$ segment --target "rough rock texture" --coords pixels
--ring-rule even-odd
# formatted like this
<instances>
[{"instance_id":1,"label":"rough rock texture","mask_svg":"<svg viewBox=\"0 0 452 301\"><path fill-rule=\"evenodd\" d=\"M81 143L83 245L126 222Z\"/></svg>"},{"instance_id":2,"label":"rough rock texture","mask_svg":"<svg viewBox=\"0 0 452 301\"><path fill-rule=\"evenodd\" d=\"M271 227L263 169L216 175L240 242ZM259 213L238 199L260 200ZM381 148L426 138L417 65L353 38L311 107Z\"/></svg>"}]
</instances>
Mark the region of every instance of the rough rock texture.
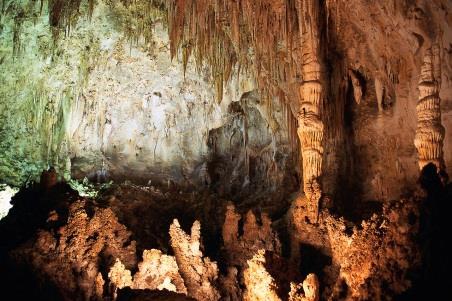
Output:
<instances>
[{"instance_id":1,"label":"rough rock texture","mask_svg":"<svg viewBox=\"0 0 452 301\"><path fill-rule=\"evenodd\" d=\"M309 91L300 90L303 80L303 61L312 41L321 67L323 58L324 69L320 68L328 80L321 83L325 100L320 111L324 128L321 178L319 184L323 193L344 195L334 201L354 204L359 201L396 199L410 187L414 187L418 172L413 141L417 122L415 113L416 105L412 100L418 98L418 80L425 51L435 44L440 45L443 84L441 90L443 121L446 131L449 126L450 104L450 45L452 40L450 15L451 5L447 0L423 1L399 1L387 0L370 2L361 0L345 1L334 0L322 1L215 1L216 5L210 5L205 1L168 1L171 45L175 54L179 48L182 52L187 41L193 42L187 52L208 63L221 80L234 76L229 70L249 68L260 90L287 101L294 116L300 111L300 99L307 99L312 96ZM362 85L362 98L358 105L354 99L356 81L348 76L351 69ZM314 40L303 39L303 32L316 35ZM446 165L450 165L451 156L446 155ZM446 136L444 144L448 146L450 141ZM313 26L308 31L304 25Z\"/></svg>"},{"instance_id":2,"label":"rough rock texture","mask_svg":"<svg viewBox=\"0 0 452 301\"><path fill-rule=\"evenodd\" d=\"M446 206L447 195L441 198L444 188L434 165L429 163L424 170L420 181L427 192L418 191L414 197L387 203L381 211L375 210L372 216L361 222L350 221L336 215L325 209L321 211L317 226L305 219L304 209L295 202L288 216L291 222L286 226L283 220L272 222L266 214L258 214L259 219L250 211L242 216L232 204L226 205L222 234L224 243L206 253L202 249L200 226L195 222L189 237L175 221L170 228L170 238L175 256L166 255L161 251L154 249L143 251L143 261L135 266L135 243L130 241L130 232L118 222L114 210L121 221L131 225L132 237L141 241L140 246L146 246L156 238L138 229L151 227L154 223L169 223L165 215L178 215L179 209L166 207L168 200L175 200L179 192L156 198L156 192L146 195L156 214L143 216L136 213L142 208L140 201L132 201L132 196L142 199L136 186L121 185L122 194L117 199L106 196L119 192L113 189L105 192L107 201L72 201L67 191L59 195L60 202L52 203L48 199L49 208L41 226L32 226L27 230L25 226L34 221L23 214L30 211L39 217L34 208L42 206L39 199L22 204L22 211L13 206L12 213L0 222L2 233L18 238L29 237L22 243L9 243L0 249L0 263L15 279L19 279L15 273L26 273L31 282L16 282L27 287L39 286L30 292L43 300L79 300L116 298L182 298L185 294L197 300L234 300L268 298L279 300L389 300L427 283L429 292L436 281L428 276L447 266L448 250L444 243L445 239L437 240L447 223L438 219L446 208L436 210L434 206ZM48 190L41 188L42 196L53 197L62 184L58 183ZM291 238L284 237L281 244L274 228L287 228ZM21 205L17 198L29 197L31 201L38 193L26 195L21 190L13 201ZM190 213L193 209L188 201L183 212ZM292 245L291 256L281 249L287 248ZM6 254L11 254L9 265L5 265ZM11 287L6 287L2 289L8 297ZM213 258L219 262L219 268L209 259ZM189 218L183 223L186 227L193 219ZM130 222L134 219L142 222L136 225ZM183 295L169 294L170 289L174 291ZM440 283L447 283L447 279L439 279ZM7 229L4 225L16 225ZM163 233L161 239L169 239ZM207 225L203 228L217 228Z\"/></svg>"},{"instance_id":3,"label":"rough rock texture","mask_svg":"<svg viewBox=\"0 0 452 301\"><path fill-rule=\"evenodd\" d=\"M179 273L177 264L173 256L163 255L161 251L153 249L151 250L144 250L143 255L143 261L138 264L138 270L133 276L133 278L130 270L126 269L118 258L115 263L110 269L108 276L111 286L112 292L109 293L116 298L118 289L122 289L127 287L136 290L149 290L153 291L158 290L160 291L165 290L186 295L187 291L184 282Z\"/></svg>"},{"instance_id":4,"label":"rough rock texture","mask_svg":"<svg viewBox=\"0 0 452 301\"><path fill-rule=\"evenodd\" d=\"M42 169L52 165L65 177L88 178L95 181L118 180L131 180L145 185L151 180L154 185L171 182L181 185L206 185L212 177L215 184L226 185L230 180L224 176L220 184L207 165L218 153L209 144L215 137L210 137L216 129L227 127L234 116L229 109L231 103L240 101L243 95L256 89L254 81L248 74L232 79L224 88L224 97L220 104L216 102L213 88L207 79L211 72L206 68L195 69L194 60L187 61L185 67L181 59L171 59L168 36L162 11L157 9L147 0L131 2L119 0L97 1L89 16L85 0L69 4L64 9L65 15L80 9L67 29L61 31L55 43L47 23L53 7L41 7L34 1L5 4L5 12L2 16L2 30L1 66L4 73L1 92L0 117L0 177L2 181L19 186L29 179L36 179ZM223 169L238 169L230 178L235 182L244 181L237 175L252 161L249 174L258 174L252 168L268 169L269 176L277 168L297 170L295 164L289 164L275 156L293 156L287 145L286 121L280 105L272 106L266 102L265 106L251 103L247 107L263 113L262 117L249 118L248 123L224 131L225 136L233 137L237 130L247 133L249 141L246 150ZM11 44L13 32L28 45L15 55ZM134 20L140 10L146 15L145 27L137 26L142 22ZM15 20L23 20L17 33L13 29ZM81 8L71 8L79 3ZM40 18L28 18L41 14ZM67 22L63 16L62 24Z\"/></svg>"},{"instance_id":5,"label":"rough rock texture","mask_svg":"<svg viewBox=\"0 0 452 301\"><path fill-rule=\"evenodd\" d=\"M243 222L242 235L239 235L239 225L241 218L240 214L237 213L233 204L228 203L222 232L223 234L224 252L227 265L243 268L245 268L248 260L252 258L259 250L271 251L277 254L281 254L281 245L278 237L271 227L271 221L265 213L261 214L259 223L257 222L256 217L252 211L248 211Z\"/></svg>"},{"instance_id":6,"label":"rough rock texture","mask_svg":"<svg viewBox=\"0 0 452 301\"><path fill-rule=\"evenodd\" d=\"M451 254L448 247L451 188L446 171L452 167L451 143L452 115L452 2L448 0L150 0L83 0L69 1L3 0L0 9L0 183L26 186L10 201L14 206L0 222L0 290L6 299L70 300L154 298L213 300L269 299L278 300L428 300L450 287ZM60 179L83 191L92 199L83 199ZM135 255L143 252L143 261L136 266ZM69 181L70 176L99 183ZM44 168L39 185L33 182ZM191 235L183 231L193 224Z\"/></svg>"},{"instance_id":7,"label":"rough rock texture","mask_svg":"<svg viewBox=\"0 0 452 301\"><path fill-rule=\"evenodd\" d=\"M67 223L57 217L49 219L50 231L40 230L35 240L29 241L25 246L14 252L13 256L18 261L28 265L41 279L45 279L57 288L62 300L86 300L90 299L101 300L103 295L103 287L98 285L102 285L105 280L99 272L106 272L100 265L101 260L108 266L116 261L115 268L124 267L121 262L130 267L136 264L135 242L130 240L131 233L122 225L118 222L113 212L109 209L91 208L87 206L87 202L82 200L72 204L69 208ZM124 277L121 281L123 286L129 284ZM63 227L55 227L55 224L64 223Z\"/></svg>"},{"instance_id":8,"label":"rough rock texture","mask_svg":"<svg viewBox=\"0 0 452 301\"><path fill-rule=\"evenodd\" d=\"M411 272L419 268L421 257L418 244L420 215L419 208L421 200L411 198L402 200L385 205L381 214L375 214L369 219L358 225L337 217L326 210L322 211L319 226L314 226L306 222L304 218L303 209L294 204L291 215L292 223L292 255L296 258L301 257L301 270L306 260L314 255L318 260L311 258L315 265L306 265L324 273L325 288L322 293L325 299L331 298L335 300L342 298L356 300L389 300L395 295L402 293L411 286Z\"/></svg>"},{"instance_id":9,"label":"rough rock texture","mask_svg":"<svg viewBox=\"0 0 452 301\"><path fill-rule=\"evenodd\" d=\"M319 287L320 287L318 279L315 274L309 274L303 282L297 285L291 282L291 290L289 294L289 301L318 301L320 296L319 291Z\"/></svg>"},{"instance_id":10,"label":"rough rock texture","mask_svg":"<svg viewBox=\"0 0 452 301\"><path fill-rule=\"evenodd\" d=\"M113 286L112 288L113 290L113 296L116 296L116 293L117 289L121 289L125 287L130 287L132 284L132 279L131 272L125 268L125 267L118 258L115 263L111 268L108 274L108 277L110 281Z\"/></svg>"},{"instance_id":11,"label":"rough rock texture","mask_svg":"<svg viewBox=\"0 0 452 301\"><path fill-rule=\"evenodd\" d=\"M235 200L246 200L261 195L263 200L270 190L277 198L280 193L286 194L290 191L296 191L299 185L297 176L298 166L298 150L296 138L289 130L295 130L295 121L291 116L286 105L277 101L267 102L259 95L258 90L243 94L239 102L232 102L228 107L230 118L223 126L209 132L209 158L206 165L209 178L203 185L208 187L223 196L231 196Z\"/></svg>"},{"instance_id":12,"label":"rough rock texture","mask_svg":"<svg viewBox=\"0 0 452 301\"><path fill-rule=\"evenodd\" d=\"M269 251L277 254L281 254L281 245L278 237L271 227L271 221L266 213L262 213L259 222L251 209L246 214L242 226L239 225L243 217L236 212L236 208L232 203L228 203L226 207L225 218L222 230L223 243L222 256L224 263L227 267L227 273L219 279L223 289L222 295L226 296L231 300L240 300L243 293L241 286L246 282L244 272L248 267L248 262L260 251L264 252ZM249 291L248 296L254 294Z\"/></svg>"},{"instance_id":13,"label":"rough rock texture","mask_svg":"<svg viewBox=\"0 0 452 301\"><path fill-rule=\"evenodd\" d=\"M244 275L246 288L244 294L243 299L247 301L251 301L255 300L260 301L266 300L277 301L281 300L278 296L276 292L277 286L272 277L267 271L265 267L265 251L261 250L247 262L248 266L249 267L245 270Z\"/></svg>"},{"instance_id":14,"label":"rough rock texture","mask_svg":"<svg viewBox=\"0 0 452 301\"><path fill-rule=\"evenodd\" d=\"M180 293L187 294L187 290L179 272L175 257L163 254L160 250L153 249L149 250L144 250L143 255L143 261L138 264L138 272L134 275L133 280L132 288L137 289L142 289L161 290L166 289L166 290Z\"/></svg>"},{"instance_id":15,"label":"rough rock texture","mask_svg":"<svg viewBox=\"0 0 452 301\"><path fill-rule=\"evenodd\" d=\"M189 236L181 229L178 221L174 220L170 227L170 231L171 243L180 272L184 280L187 290L188 296L192 297L199 301L210 300L219 300L220 296L214 284L218 276L218 271L217 264L213 262L207 257L203 257L201 246L200 223L196 220L191 229L191 235Z\"/></svg>"},{"instance_id":16,"label":"rough rock texture","mask_svg":"<svg viewBox=\"0 0 452 301\"><path fill-rule=\"evenodd\" d=\"M0 109L1 160L0 173L2 181L18 185L33 177L49 165L74 176L101 180L108 176L122 179L129 177L141 182L170 180L188 184L205 182L211 153L208 146L209 133L229 123L229 106L251 91L258 91L261 104L257 108L272 131L279 129L285 135L294 135L276 110L278 101L286 107L292 122L303 111L299 105L304 103L311 127L315 124L313 115L323 123L322 154L313 164L322 162L318 184L324 194L338 194L337 202L395 199L413 185L418 171L413 142L417 124L415 99L419 99L418 86L422 63L427 50L437 45L439 68L436 75L441 82L441 122L446 130L450 128L451 63L450 56L451 33L450 2L445 0L425 1L319 1L216 1L217 6L205 1L76 1L65 6L39 5L39 1L6 2L2 9L1 52L2 83ZM308 106L315 98L311 92L314 84L305 73L308 59L315 56L321 67L318 72L329 80L322 83L323 105ZM278 146L258 159L288 152ZM445 167L451 166L452 155L444 152ZM306 172L296 180L308 183L311 176ZM444 135L444 148L450 149L450 135ZM221 91L222 102L217 104L214 90ZM245 166L249 156L245 153L242 157ZM353 193L345 195L341 186ZM167 19L169 38L164 26ZM215 89L209 83L209 79L215 82ZM269 173L278 174L273 167Z\"/></svg>"},{"instance_id":17,"label":"rough rock texture","mask_svg":"<svg viewBox=\"0 0 452 301\"><path fill-rule=\"evenodd\" d=\"M441 123L441 100L439 96L439 92L441 85L441 62L439 46L435 44L432 48L427 50L424 58L419 83L419 100L417 105L418 125L414 142L418 152L419 160L419 167L421 171L428 163L433 163L437 166L438 170L444 170L445 168L443 153L443 142L445 134L445 130Z\"/></svg>"},{"instance_id":18,"label":"rough rock texture","mask_svg":"<svg viewBox=\"0 0 452 301\"><path fill-rule=\"evenodd\" d=\"M319 297L319 283L316 276L313 274L309 274L305 280L298 285L291 283L291 289L288 296L281 297L281 293L277 283L270 273L267 270L266 250L259 250L252 258L247 261L248 266L244 272L244 281L246 288L243 296L243 300L248 301L262 301L266 300L277 301L283 300L296 301L318 301Z\"/></svg>"},{"instance_id":19,"label":"rough rock texture","mask_svg":"<svg viewBox=\"0 0 452 301\"><path fill-rule=\"evenodd\" d=\"M418 89L425 55L433 45L438 44L441 61L441 89L438 94L441 99L441 122L447 133L450 126L451 76L450 43L452 39L450 13L451 1L394 1L384 0L375 2L361 1L327 1L328 60L336 66L331 69L331 88L333 92L330 97L333 102L344 101L345 151L350 154L344 157L346 181L340 180L342 184L348 183L348 191L352 193L344 200L353 203L346 210L354 210L356 202L375 200L385 201L398 198L415 186L419 170L414 141L418 124L416 108L420 93ZM354 100L355 85L353 78L343 84L340 82L351 69L360 81L363 94L359 104ZM449 170L452 162L451 152L445 152L445 165ZM444 149L450 149L451 134L446 134L444 140ZM343 192L344 185L340 185Z\"/></svg>"},{"instance_id":20,"label":"rough rock texture","mask_svg":"<svg viewBox=\"0 0 452 301\"><path fill-rule=\"evenodd\" d=\"M300 89L300 101L298 117L298 132L301 148L303 167L303 188L307 201L307 210L306 214L311 222L317 222L319 211L319 204L321 195L320 180L322 173L324 127L323 120L323 111L325 96L328 93L325 78L325 71L324 60L320 44L321 40L320 33L320 11L319 2L315 0L303 1L300 0L296 2L298 12L301 37L302 53L302 69L303 83Z\"/></svg>"}]
</instances>

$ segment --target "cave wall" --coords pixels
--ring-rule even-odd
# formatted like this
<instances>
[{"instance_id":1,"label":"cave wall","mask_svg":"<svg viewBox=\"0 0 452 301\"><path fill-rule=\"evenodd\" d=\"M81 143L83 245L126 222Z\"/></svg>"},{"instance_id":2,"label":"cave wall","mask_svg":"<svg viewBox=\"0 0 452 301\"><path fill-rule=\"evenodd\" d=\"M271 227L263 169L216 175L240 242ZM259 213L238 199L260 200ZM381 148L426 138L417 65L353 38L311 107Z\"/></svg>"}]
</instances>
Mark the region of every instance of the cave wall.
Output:
<instances>
[{"instance_id":1,"label":"cave wall","mask_svg":"<svg viewBox=\"0 0 452 301\"><path fill-rule=\"evenodd\" d=\"M163 175L167 178L184 179L188 181L195 168L203 162L208 152L207 143L209 130L223 124L227 114L220 105L216 103L210 85L191 67L183 74L181 64L177 61L172 62L169 54L167 36L162 26L156 26L151 44L152 53L145 52L138 47L129 48L127 44L119 38L103 41L110 56L107 64L91 73L84 98L75 104L75 119L69 139L72 175L79 178L88 175L112 176L133 180L150 180L154 177Z\"/></svg>"},{"instance_id":2,"label":"cave wall","mask_svg":"<svg viewBox=\"0 0 452 301\"><path fill-rule=\"evenodd\" d=\"M198 43L223 43L224 49L216 55L230 60L212 67L211 53L200 53L190 48L177 26L163 17L178 1L154 1L163 5L159 8L149 8L146 1L136 1L136 6L126 6L127 0L97 1L93 9L88 1L82 1L73 17L68 11L68 22L56 36L53 17L44 1L2 1L1 30L0 149L0 178L3 182L18 185L36 177L40 170L54 164L64 176L102 178L107 176L119 179L129 178L146 183L159 175L166 180L190 183L189 179L202 178L210 156L208 132L229 124L231 115L228 109L231 103L240 101L244 93L265 88L262 99L269 98L275 105L277 96L291 107L292 116L298 116L299 87L304 80L300 73L300 45L296 1L274 1L266 10L264 2L246 4L237 24L227 19L238 13L236 5L229 11L222 7L198 7L200 16L207 11L224 14L225 18L219 27L208 29L221 34ZM323 122L325 127L322 179L324 193L335 195L342 190L345 198L372 200L392 199L412 187L418 174L416 150L413 143L417 124L416 108L419 76L425 51L436 43L440 47L442 74L441 97L442 123L446 130L444 144L446 169L450 170L452 163L450 130L452 61L451 2L443 0L394 1L386 0L377 2L324 0L319 3L320 51L325 57L328 94L325 101ZM260 30L258 21L246 17L254 10L259 17L281 21L267 24L269 30L294 30L283 35L267 35ZM244 41L254 29L253 41ZM220 87L216 75L219 70L222 74ZM358 101L355 87L357 83L361 92ZM285 124L287 118L279 116L278 123ZM140 12L146 15L146 22L141 21ZM286 46L272 48L273 43ZM202 17L192 22L204 22ZM187 51L195 55L189 59Z\"/></svg>"},{"instance_id":3,"label":"cave wall","mask_svg":"<svg viewBox=\"0 0 452 301\"><path fill-rule=\"evenodd\" d=\"M201 184L209 176L207 166L213 151L209 146L209 134L216 129L227 125L234 115L229 109L231 103L240 101L243 95L256 89L255 81L244 70L225 84L221 102L215 96L208 67L196 68L193 58L189 60L184 71L182 56L171 58L166 24L161 11L152 9L149 17L152 23L147 32L130 34L128 26L134 19L134 7L125 7L121 1L98 1L90 16L86 5L80 5L80 16L72 26L60 33L57 40L48 24L49 10L30 0L17 3L5 3L2 14L2 73L0 133L0 181L16 185L36 179L42 169L54 165L61 176L76 178L87 177L93 181L118 180L129 180L143 184L176 182L185 185ZM288 143L287 128L287 114L282 114L280 105L277 113L270 112L261 106L256 112L265 115L258 124L250 124L249 135L270 127L279 143L272 150ZM22 15L20 30L16 30L17 22Z\"/></svg>"},{"instance_id":4,"label":"cave wall","mask_svg":"<svg viewBox=\"0 0 452 301\"><path fill-rule=\"evenodd\" d=\"M397 198L411 189L414 185L419 171L418 164L418 156L414 143L417 121L416 107L419 95L418 86L422 64L426 50L435 45L439 45L441 58L442 80L440 92L441 101L442 123L446 131L444 143L444 157L447 171L452 168L452 161L450 149L451 131L450 117L451 95L451 63L452 21L450 13L452 7L450 1L332 1L325 1L326 36L331 77L332 101L343 103L344 108L342 121L345 128L344 152L341 159L346 162L339 174L339 183L346 177L352 195L364 200L385 200ZM356 79L362 94L355 97Z\"/></svg>"},{"instance_id":5,"label":"cave wall","mask_svg":"<svg viewBox=\"0 0 452 301\"><path fill-rule=\"evenodd\" d=\"M256 90L243 95L239 102L234 102L229 105L228 111L232 116L225 125L209 132L209 157L207 165L211 187L222 194L246 197L251 195L255 197L261 193L265 194L281 189L278 199L272 199L276 203L284 202L279 197L285 196L298 189L299 176L301 171L297 168L299 164L299 157L298 142L294 132L297 123L290 116L289 107L283 103L275 102L270 109L267 103L263 102Z\"/></svg>"},{"instance_id":6,"label":"cave wall","mask_svg":"<svg viewBox=\"0 0 452 301\"><path fill-rule=\"evenodd\" d=\"M136 43L131 42L119 23L128 17L129 11L118 3L98 2L91 18L81 17L73 27L55 42L48 21L48 11L39 7L36 1L2 2L2 49L1 129L0 180L18 185L30 179L35 179L41 170L53 164L60 173L75 177L94 177L111 175L149 179L153 166L155 172L169 174L173 172L182 177L180 169L194 169L207 152L206 141L209 128L218 127L226 115L214 100L212 90L207 81L190 66L184 76L180 61L170 59L167 35L160 23L153 32L151 41L146 41L142 38ZM82 15L89 8L81 6ZM206 128L199 131L198 123ZM154 19L160 20L157 13Z\"/></svg>"}]
</instances>

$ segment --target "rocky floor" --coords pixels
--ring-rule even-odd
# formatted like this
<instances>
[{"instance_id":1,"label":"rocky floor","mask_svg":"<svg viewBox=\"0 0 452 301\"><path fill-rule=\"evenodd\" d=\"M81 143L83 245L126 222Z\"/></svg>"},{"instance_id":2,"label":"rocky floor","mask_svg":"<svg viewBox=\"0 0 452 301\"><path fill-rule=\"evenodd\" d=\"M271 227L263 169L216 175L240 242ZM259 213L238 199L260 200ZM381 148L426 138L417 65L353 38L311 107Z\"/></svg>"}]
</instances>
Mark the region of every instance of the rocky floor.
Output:
<instances>
[{"instance_id":1,"label":"rocky floor","mask_svg":"<svg viewBox=\"0 0 452 301\"><path fill-rule=\"evenodd\" d=\"M444 234L450 227L444 218L450 207L450 185L445 187L435 175L429 175L427 170L421 178L419 188L403 199L386 203L372 214L363 209L363 215L371 217L353 222L340 216L335 208L326 202L315 225L306 220L303 198L293 195L292 201L276 205L270 202L252 201L235 204L229 200L208 192L198 193L183 191L170 187L137 186L129 183L112 186L100 192L96 199L82 198L66 184L44 177L41 182L22 189L13 199L14 206L8 216L0 221L1 245L0 256L2 294L18 300L150 300L414 300L439 294L450 279L446 277L450 263Z\"/></svg>"}]
</instances>

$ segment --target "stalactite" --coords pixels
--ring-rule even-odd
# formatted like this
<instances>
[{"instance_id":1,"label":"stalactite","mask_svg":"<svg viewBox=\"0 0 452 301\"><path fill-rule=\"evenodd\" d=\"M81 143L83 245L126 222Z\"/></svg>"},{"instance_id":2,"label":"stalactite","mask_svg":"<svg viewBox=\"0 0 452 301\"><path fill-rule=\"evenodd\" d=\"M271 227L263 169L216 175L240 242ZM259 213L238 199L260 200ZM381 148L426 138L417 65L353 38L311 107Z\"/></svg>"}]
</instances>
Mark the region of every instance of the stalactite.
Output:
<instances>
[{"instance_id":1,"label":"stalactite","mask_svg":"<svg viewBox=\"0 0 452 301\"><path fill-rule=\"evenodd\" d=\"M382 112L383 110L383 103L384 91L384 87L382 82L377 76L374 81L376 97L377 101L378 108L379 112Z\"/></svg>"},{"instance_id":2,"label":"stalactite","mask_svg":"<svg viewBox=\"0 0 452 301\"><path fill-rule=\"evenodd\" d=\"M302 44L302 67L303 83L300 89L300 109L298 117L298 133L301 147L303 163L303 188L306 198L306 202L307 216L311 222L317 222L318 208L321 195L320 178L322 171L324 127L322 116L322 110L325 94L324 63L321 52L320 45L320 22L319 18L320 10L318 1L314 0L305 1L297 0L297 6Z\"/></svg>"},{"instance_id":3,"label":"stalactite","mask_svg":"<svg viewBox=\"0 0 452 301\"><path fill-rule=\"evenodd\" d=\"M441 123L441 115L439 91L441 80L441 75L440 64L439 52L435 46L426 51L421 71L419 83L419 99L416 107L418 120L418 124L414 143L417 149L419 157L419 168L422 170L425 165L432 163L440 170L445 168L443 153L443 142L445 135L445 130Z\"/></svg>"},{"instance_id":4,"label":"stalactite","mask_svg":"<svg viewBox=\"0 0 452 301\"><path fill-rule=\"evenodd\" d=\"M199 67L206 61L212 70L212 81L215 85L217 94L222 94L223 84L230 80L234 70L252 70L262 94L269 96L277 96L279 92L279 85L284 82L297 80L298 72L297 68L298 50L293 40L293 36L298 32L297 19L292 6L292 1L282 0L264 0L260 1L246 0L241 1L207 0L166 0L171 48L171 53L173 57L188 44L193 46L193 54ZM222 95L216 95L221 102Z\"/></svg>"},{"instance_id":5,"label":"stalactite","mask_svg":"<svg viewBox=\"0 0 452 301\"><path fill-rule=\"evenodd\" d=\"M359 105L361 102L363 95L363 88L359 79L355 72L356 71L351 70L350 69L348 73L353 87L354 98L357 104Z\"/></svg>"}]
</instances>

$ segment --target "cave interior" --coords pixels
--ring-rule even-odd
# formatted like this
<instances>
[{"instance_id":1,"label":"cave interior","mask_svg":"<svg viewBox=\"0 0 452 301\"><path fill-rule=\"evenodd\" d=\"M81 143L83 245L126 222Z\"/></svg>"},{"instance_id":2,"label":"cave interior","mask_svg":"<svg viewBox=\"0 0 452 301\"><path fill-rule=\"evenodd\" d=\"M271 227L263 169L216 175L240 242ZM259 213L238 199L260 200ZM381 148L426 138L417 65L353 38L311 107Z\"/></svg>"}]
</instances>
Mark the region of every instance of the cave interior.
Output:
<instances>
[{"instance_id":1,"label":"cave interior","mask_svg":"<svg viewBox=\"0 0 452 301\"><path fill-rule=\"evenodd\" d=\"M449 300L452 264L449 246L452 187L447 172L452 170L452 0L0 0L0 295L2 300L194 300L198 301Z\"/></svg>"}]
</instances>

